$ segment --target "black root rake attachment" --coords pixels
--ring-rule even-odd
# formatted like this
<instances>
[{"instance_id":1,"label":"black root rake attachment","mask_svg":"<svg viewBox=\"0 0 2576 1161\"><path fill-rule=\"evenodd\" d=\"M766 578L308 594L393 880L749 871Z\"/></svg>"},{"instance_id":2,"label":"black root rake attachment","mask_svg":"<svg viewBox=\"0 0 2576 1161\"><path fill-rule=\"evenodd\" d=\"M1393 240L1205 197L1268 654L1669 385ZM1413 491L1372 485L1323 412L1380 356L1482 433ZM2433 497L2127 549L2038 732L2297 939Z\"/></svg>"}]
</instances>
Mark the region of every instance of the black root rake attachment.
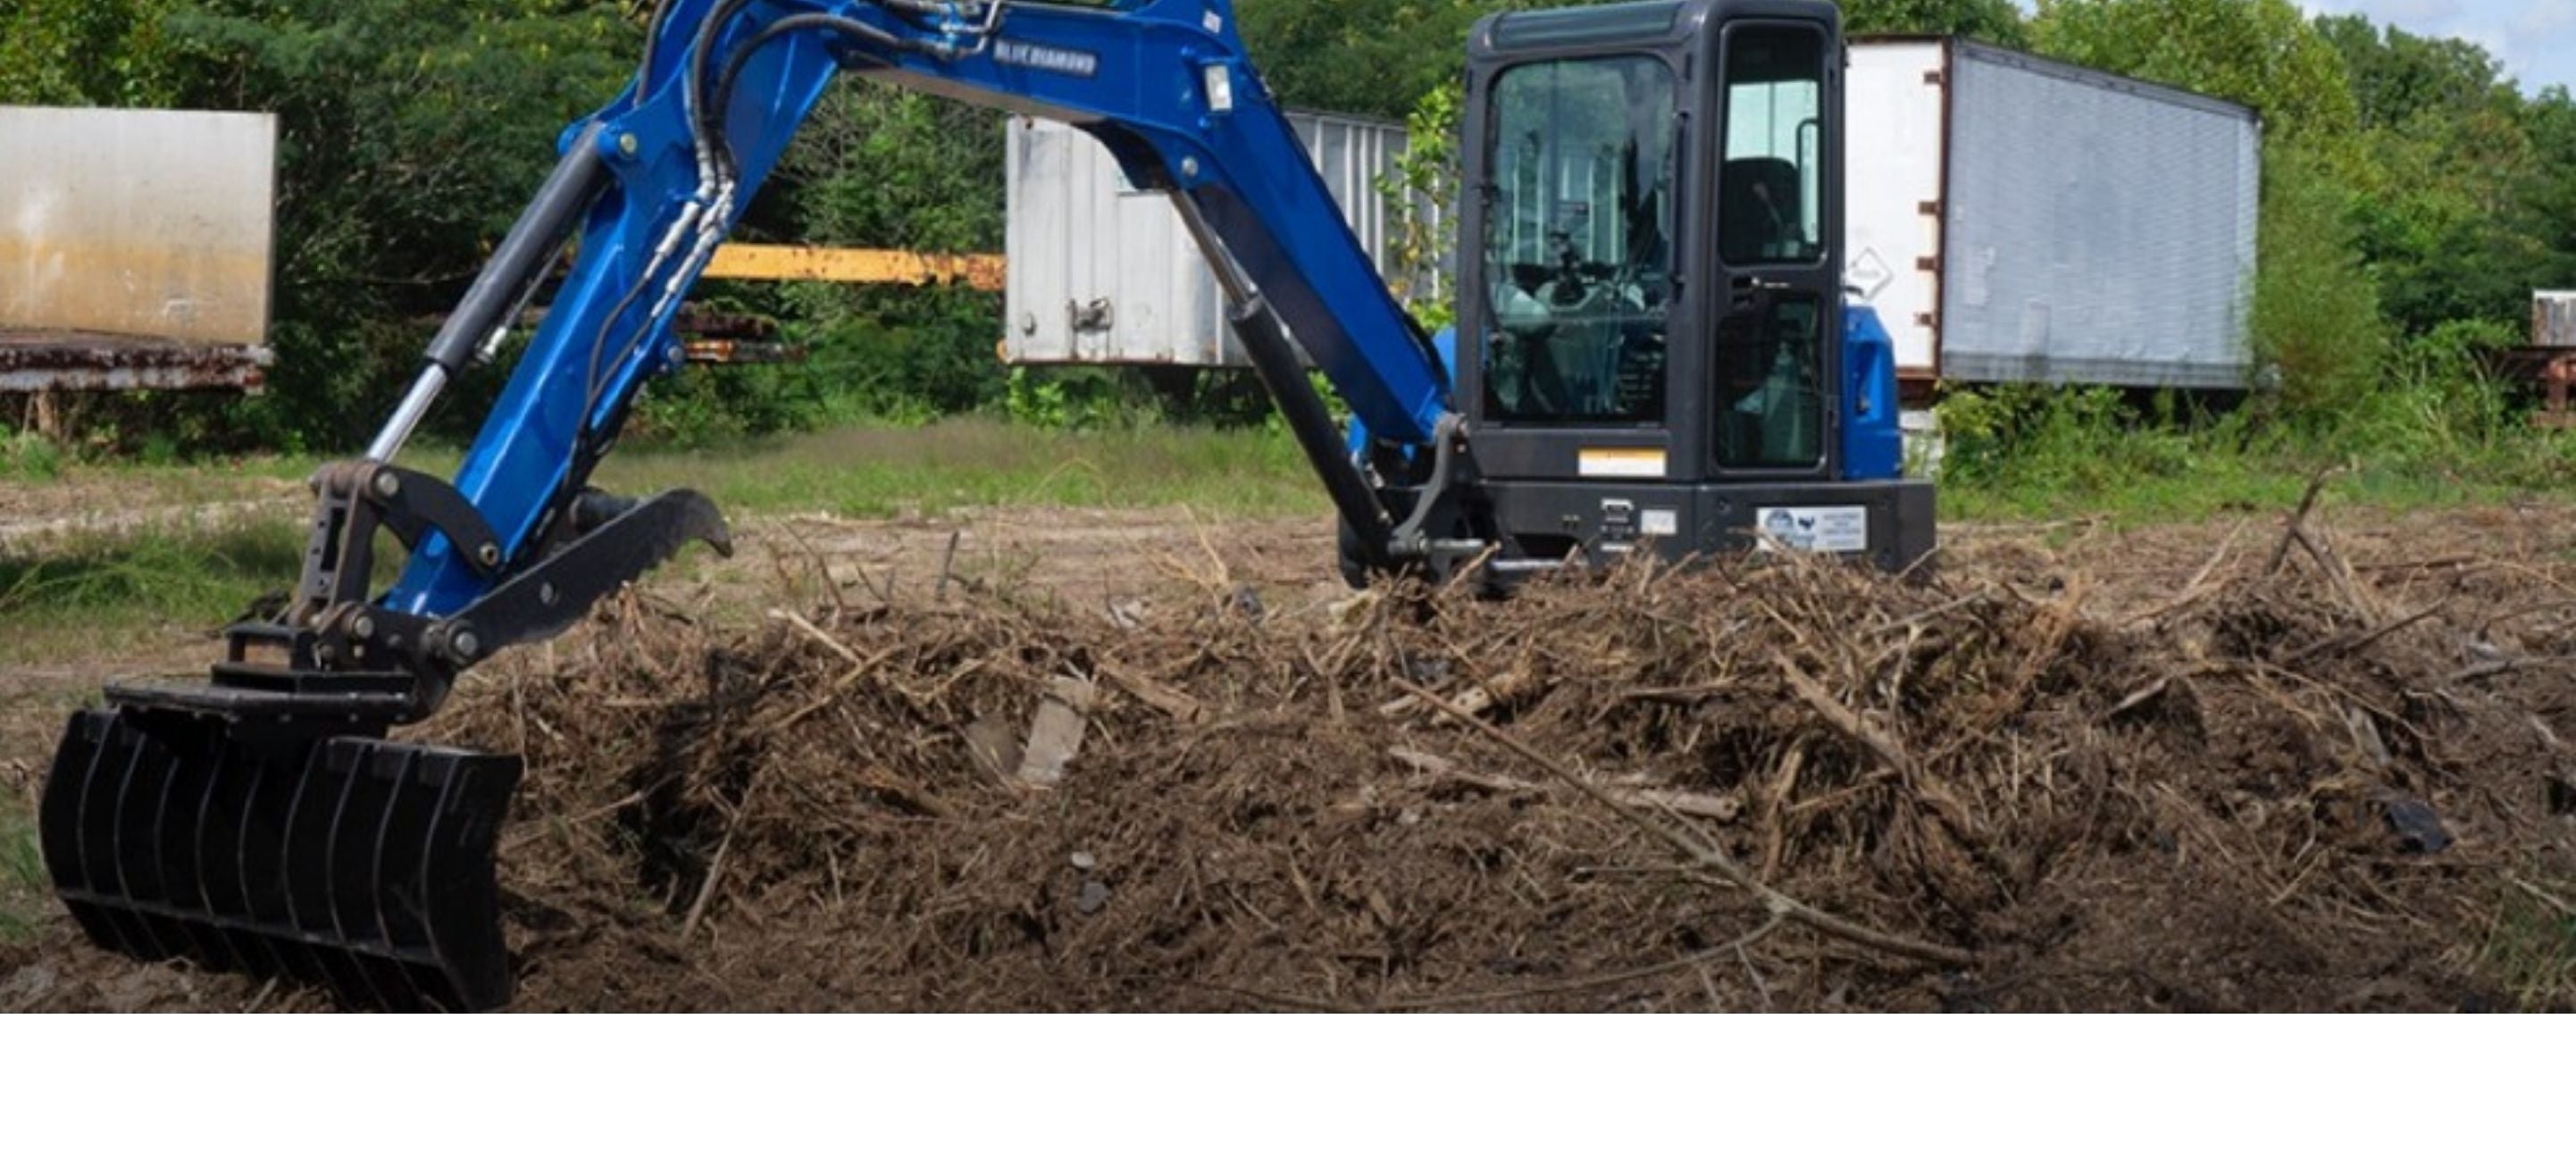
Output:
<instances>
[{"instance_id":1,"label":"black root rake attachment","mask_svg":"<svg viewBox=\"0 0 2576 1161\"><path fill-rule=\"evenodd\" d=\"M75 713L56 753L40 806L43 857L68 910L97 944L146 960L176 960L329 988L344 1009L483 1011L508 1002L513 976L500 920L496 842L523 771L522 759L388 740L393 726L421 721L441 703L457 675L495 650L559 634L601 598L696 540L726 551L731 541L716 508L696 492L672 491L638 502L585 493L570 504L556 544L456 613L436 618L403 614L365 599L373 532L383 527L411 546L434 530L459 547L493 545L492 536L443 482L375 462L325 467L300 599L274 620L238 622L226 631L227 653L205 680L110 683L106 708Z\"/></svg>"},{"instance_id":2,"label":"black root rake attachment","mask_svg":"<svg viewBox=\"0 0 2576 1161\"><path fill-rule=\"evenodd\" d=\"M511 971L501 938L494 862L496 837L521 774L520 759L396 743L345 731L349 723L275 721L213 705L186 705L146 690L120 690L121 709L76 713L55 761L41 807L41 841L61 899L92 939L106 947L148 960L190 959L203 966L328 987L344 1007L392 1010L483 1010L507 1002Z\"/></svg>"}]
</instances>

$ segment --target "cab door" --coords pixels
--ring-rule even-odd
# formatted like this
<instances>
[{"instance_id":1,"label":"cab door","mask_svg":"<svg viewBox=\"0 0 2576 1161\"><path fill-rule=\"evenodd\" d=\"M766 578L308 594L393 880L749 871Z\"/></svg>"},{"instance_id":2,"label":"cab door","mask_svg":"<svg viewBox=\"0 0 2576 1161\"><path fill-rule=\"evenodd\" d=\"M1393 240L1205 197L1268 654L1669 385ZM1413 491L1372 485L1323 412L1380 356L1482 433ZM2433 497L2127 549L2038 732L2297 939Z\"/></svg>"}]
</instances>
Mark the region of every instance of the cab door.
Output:
<instances>
[{"instance_id":1,"label":"cab door","mask_svg":"<svg viewBox=\"0 0 2576 1161\"><path fill-rule=\"evenodd\" d=\"M1718 477L1824 478L1834 472L1840 320L1840 222L1839 43L1831 27L1805 22L1738 19L1723 29L1718 117L1715 216L1717 262L1710 444L1711 469Z\"/></svg>"}]
</instances>

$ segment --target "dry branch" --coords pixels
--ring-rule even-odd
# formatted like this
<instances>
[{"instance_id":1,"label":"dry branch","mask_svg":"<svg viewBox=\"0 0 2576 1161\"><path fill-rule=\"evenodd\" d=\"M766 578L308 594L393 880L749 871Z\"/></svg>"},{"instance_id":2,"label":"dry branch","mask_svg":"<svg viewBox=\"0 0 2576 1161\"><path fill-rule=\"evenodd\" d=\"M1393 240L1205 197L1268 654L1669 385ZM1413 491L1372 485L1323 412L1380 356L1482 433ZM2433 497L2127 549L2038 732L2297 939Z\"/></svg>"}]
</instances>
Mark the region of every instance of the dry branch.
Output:
<instances>
[{"instance_id":1,"label":"dry branch","mask_svg":"<svg viewBox=\"0 0 2576 1161\"><path fill-rule=\"evenodd\" d=\"M1974 964L1974 955L1956 948L1879 931L1806 904L1759 881L1716 844L1648 816L1489 722L1425 689L1399 679L1392 683L1428 706L1468 726L1549 774L1555 781L1594 801L1633 827L1660 840L1726 882L1754 893L1774 915L1799 923L1821 933L1879 951L1956 966Z\"/></svg>"}]
</instances>

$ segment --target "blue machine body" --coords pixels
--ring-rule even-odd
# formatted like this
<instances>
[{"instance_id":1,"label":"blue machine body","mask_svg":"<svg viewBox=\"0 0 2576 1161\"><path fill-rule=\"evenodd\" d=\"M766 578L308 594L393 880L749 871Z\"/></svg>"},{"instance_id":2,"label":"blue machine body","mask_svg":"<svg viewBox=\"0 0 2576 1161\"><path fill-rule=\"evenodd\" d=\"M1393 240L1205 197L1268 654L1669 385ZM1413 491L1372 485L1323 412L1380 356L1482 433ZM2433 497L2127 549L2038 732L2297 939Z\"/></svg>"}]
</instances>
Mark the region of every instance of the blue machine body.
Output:
<instances>
[{"instance_id":1,"label":"blue machine body","mask_svg":"<svg viewBox=\"0 0 2576 1161\"><path fill-rule=\"evenodd\" d=\"M1893 480L1902 476L1902 443L1897 380L1891 338L1869 305L1847 302L1844 309L1843 340L1844 393L1841 403L1841 431L1842 477L1849 480Z\"/></svg>"},{"instance_id":2,"label":"blue machine body","mask_svg":"<svg viewBox=\"0 0 2576 1161\"><path fill-rule=\"evenodd\" d=\"M1133 0L1098 7L1009 4L989 27L946 5L775 0L671 0L663 29L698 31L714 14L722 27L702 54L694 36L664 35L631 88L602 110L566 130L560 148L596 148L616 180L585 221L576 261L455 477L456 487L497 533L512 560L530 548L587 442L609 439L643 379L678 360L671 333L679 301L704 269L706 248L666 252L705 175L689 115L694 83L779 20L817 13L873 33L803 29L763 42L742 71L720 116L736 163L736 182L713 237L732 227L834 77L845 70L962 101L1072 123L1103 141L1137 188L1167 189L1190 201L1370 432L1391 444L1426 446L1448 406L1449 376L1379 276L1254 69L1238 36L1230 0ZM491 578L467 566L442 537L423 542L384 603L400 613L450 615L490 589ZM594 350L609 355L591 379Z\"/></svg>"}]
</instances>

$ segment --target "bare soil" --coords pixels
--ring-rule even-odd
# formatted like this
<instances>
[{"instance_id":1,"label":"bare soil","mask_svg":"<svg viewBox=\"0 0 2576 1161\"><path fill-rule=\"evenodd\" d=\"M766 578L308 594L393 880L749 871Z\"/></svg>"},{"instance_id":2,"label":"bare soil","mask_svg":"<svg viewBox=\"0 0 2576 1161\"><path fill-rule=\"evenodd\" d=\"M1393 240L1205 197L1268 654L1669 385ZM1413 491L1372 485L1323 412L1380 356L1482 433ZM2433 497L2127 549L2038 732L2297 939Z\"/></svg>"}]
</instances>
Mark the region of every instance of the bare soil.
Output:
<instances>
[{"instance_id":1,"label":"bare soil","mask_svg":"<svg viewBox=\"0 0 2576 1161\"><path fill-rule=\"evenodd\" d=\"M2576 994L2576 512L2532 506L2376 516L2261 512L2203 526L2121 531L2100 523L1951 529L1939 572L1904 582L1792 559L1542 585L1507 603L1398 588L1352 598L1331 581L1327 529L1296 521L1202 527L1168 516L986 513L964 524L810 522L766 528L741 566L676 569L565 638L478 670L429 735L529 757L529 779L501 849L522 1009L2426 1010L2568 1008ZM94 952L61 917L0 954L0 1010L322 1008L327 997ZM1072 712L1079 749L1032 737L1032 721ZM0 770L32 797L34 754Z\"/></svg>"}]
</instances>

